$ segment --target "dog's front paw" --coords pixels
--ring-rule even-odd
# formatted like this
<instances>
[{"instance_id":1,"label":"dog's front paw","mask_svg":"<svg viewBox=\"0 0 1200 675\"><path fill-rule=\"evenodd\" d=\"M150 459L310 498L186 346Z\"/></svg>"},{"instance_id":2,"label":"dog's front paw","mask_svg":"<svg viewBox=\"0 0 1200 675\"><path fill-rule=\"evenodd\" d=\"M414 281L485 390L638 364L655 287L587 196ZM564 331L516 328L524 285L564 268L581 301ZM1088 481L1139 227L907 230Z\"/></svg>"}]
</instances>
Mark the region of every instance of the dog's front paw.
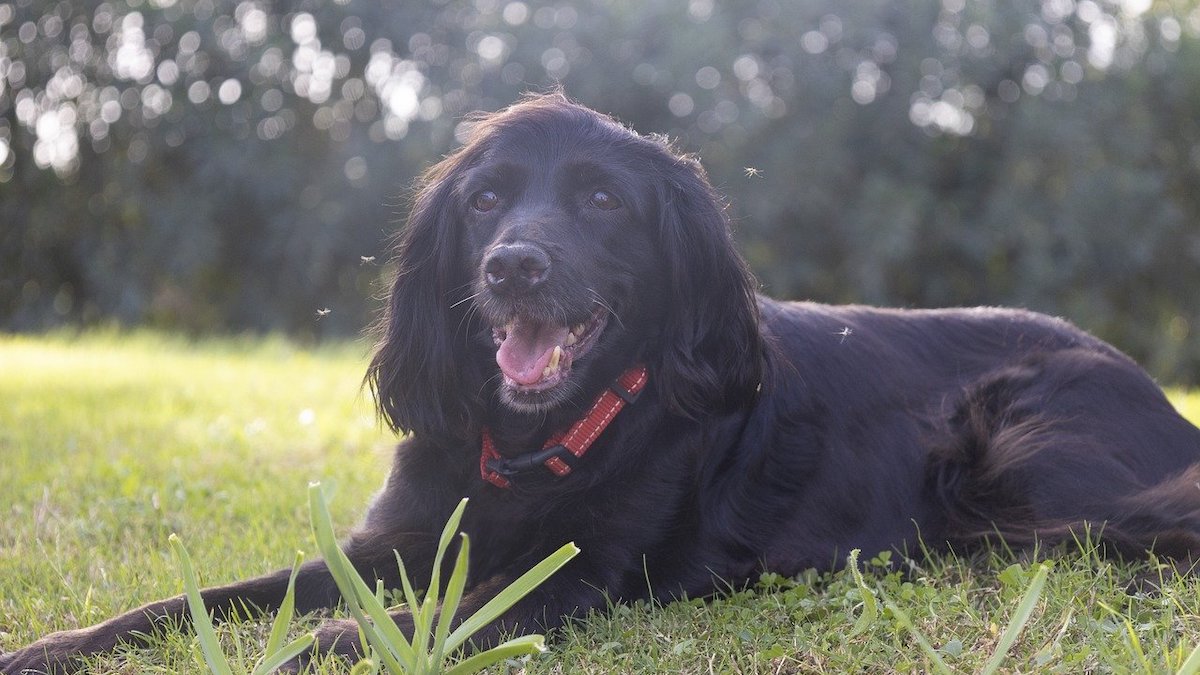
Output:
<instances>
[{"instance_id":1,"label":"dog's front paw","mask_svg":"<svg viewBox=\"0 0 1200 675\"><path fill-rule=\"evenodd\" d=\"M355 663L363 658L357 623L351 620L334 620L322 624L314 633L315 639L312 648L279 667L277 673L293 674L303 672L310 664L327 655L334 654L347 660L351 663Z\"/></svg>"}]
</instances>

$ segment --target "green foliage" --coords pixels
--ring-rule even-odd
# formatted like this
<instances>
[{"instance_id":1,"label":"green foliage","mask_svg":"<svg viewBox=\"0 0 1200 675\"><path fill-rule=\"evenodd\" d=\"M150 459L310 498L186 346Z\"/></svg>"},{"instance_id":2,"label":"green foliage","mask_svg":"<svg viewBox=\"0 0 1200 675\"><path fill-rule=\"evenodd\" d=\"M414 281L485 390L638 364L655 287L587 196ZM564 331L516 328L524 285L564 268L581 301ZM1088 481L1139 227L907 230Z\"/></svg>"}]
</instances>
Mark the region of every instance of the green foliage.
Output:
<instances>
[{"instance_id":1,"label":"green foliage","mask_svg":"<svg viewBox=\"0 0 1200 675\"><path fill-rule=\"evenodd\" d=\"M393 441L374 424L366 401L355 398L365 358L361 345L331 345L314 352L279 340L185 340L138 333L33 338L0 336L0 492L6 517L0 519L0 650L13 650L49 632L89 625L153 599L179 593L179 566L162 544L172 531L187 539L197 568L208 582L218 583L271 571L310 534L309 513L296 501L296 482L323 476L349 498L330 504L335 530L350 527L388 465ZM836 573L808 573L791 578L766 573L754 588L734 590L707 600L622 604L569 625L558 634L551 654L489 669L498 674L522 668L527 675L683 672L930 672L932 661L886 601L902 612L951 670L977 673L997 654L1000 637L1012 628L1041 566L1000 551L967 557L944 554L912 559L883 554L860 562L861 585L849 567ZM1034 610L1005 654L1000 671L1044 673L1133 672L1200 673L1200 579L1175 575L1160 561L1103 560L1083 541L1056 554ZM202 674L209 670L195 659L196 639L191 631L165 631L150 638L149 648L95 657L89 672ZM216 634L234 671L252 670L272 632L270 621L237 620L217 626ZM1192 420L1200 421L1200 393L1172 391L1171 399ZM875 594L878 614L853 636L865 605L864 585ZM320 675L345 673L344 661L319 659L310 671ZM316 629L323 617L292 617L292 637ZM1134 578L1153 578L1161 590L1150 593L1129 590ZM313 423L301 424L297 413L306 409L319 411Z\"/></svg>"},{"instance_id":2,"label":"green foliage","mask_svg":"<svg viewBox=\"0 0 1200 675\"><path fill-rule=\"evenodd\" d=\"M353 672L375 673L377 660L393 675L468 675L507 659L546 651L542 635L528 635L512 639L490 649L478 651L452 665L446 665L472 634L492 621L552 575L580 551L569 542L504 589L450 632L466 584L469 540L463 533L444 596L440 585L441 562L458 529L467 500L463 499L450 517L440 539L428 588L420 601L397 553L404 594L415 628L411 638L406 637L391 618L380 589L371 592L340 547L334 535L332 518L319 483L309 485L309 503L313 534L331 572L364 636L364 644L374 656L355 665ZM233 669L221 646L211 618L204 605L191 557L177 535L168 537L179 561L191 619L197 637L202 657L212 675L232 675ZM250 671L250 675L266 675L313 646L315 637L311 632L284 645L294 611L295 580L302 557L297 555L282 604L275 616L263 654Z\"/></svg>"},{"instance_id":3,"label":"green foliage","mask_svg":"<svg viewBox=\"0 0 1200 675\"><path fill-rule=\"evenodd\" d=\"M94 624L148 601L179 594L179 566L164 543L173 531L187 541L200 574L209 583L259 575L277 568L310 534L306 507L295 497L309 479L321 478L363 498L338 505L333 512L338 527L349 527L378 483L396 441L376 423L368 398L358 395L366 348L348 343L307 350L281 339L209 339L198 342L142 332L30 338L0 335L0 489L4 518L0 518L0 650L8 651L56 630ZM198 673L191 634L168 633L150 655L135 656L131 672ZM250 671L269 635L268 625L235 620L216 628L235 669ZM118 671L116 658L105 656L91 672ZM307 617L293 622L299 631L315 627L315 620Z\"/></svg>"},{"instance_id":4,"label":"green foliage","mask_svg":"<svg viewBox=\"0 0 1200 675\"><path fill-rule=\"evenodd\" d=\"M177 535L171 534L169 541L179 560L191 619L200 645L203 659L213 675L232 675L233 671L227 658L219 643L212 620L204 605L194 567L186 548ZM294 610L295 580L302 557L298 554L289 580L285 597L276 615L262 656L250 671L250 675L269 675L286 662L312 646L315 636L309 634L284 644Z\"/></svg>"},{"instance_id":5,"label":"green foliage","mask_svg":"<svg viewBox=\"0 0 1200 675\"><path fill-rule=\"evenodd\" d=\"M1196 648L1191 652L1184 663L1179 669L1177 675L1195 675L1200 672L1200 644L1197 644Z\"/></svg>"},{"instance_id":6,"label":"green foliage","mask_svg":"<svg viewBox=\"0 0 1200 675\"><path fill-rule=\"evenodd\" d=\"M1008 651L1012 647L1021 631L1032 615L1046 582L1051 566L1046 563L1041 563L1032 577L1021 601L1014 613L1010 623L1001 636L998 644L992 656L984 667L983 673L989 675L998 671L1000 665Z\"/></svg>"},{"instance_id":7,"label":"green foliage","mask_svg":"<svg viewBox=\"0 0 1200 675\"><path fill-rule=\"evenodd\" d=\"M1129 618L1151 664L1149 672L1177 672L1200 637L1200 630L1186 622L1196 620L1196 581L1167 578L1164 588L1168 598L1126 593L1125 584L1132 575L1147 573L1147 566L1094 561L1087 551L1064 550L1050 562L1009 566L1011 555L1004 552L961 560L947 554L892 563L879 555L856 574L850 568L831 574L808 573L793 580L765 574L757 589L736 592L708 601L612 608L612 616L592 616L557 644L553 661L534 661L529 674L555 673L557 668L583 673L654 672L654 663L670 670L732 672L984 672L999 662L999 672L1145 672L1123 622ZM865 630L855 635L868 594L877 598L879 610ZM1116 600L1120 619L1101 611L1105 618L1096 622L1097 601ZM1008 583L1000 582L996 570L1007 569Z\"/></svg>"},{"instance_id":8,"label":"green foliage","mask_svg":"<svg viewBox=\"0 0 1200 675\"><path fill-rule=\"evenodd\" d=\"M885 607L902 627L910 634L929 660L934 671L946 675L952 672L937 649L932 646L929 640L914 624L909 614L885 595L882 590L875 591L870 588L858 568L859 549L854 549L847 558L847 567L863 599L863 612L847 637L854 637L864 632L878 617L876 592L883 596ZM1030 618L1040 597L1051 566L1044 563L1039 566L1009 624L1000 638L990 658L979 672L983 675L991 675L998 671L1005 656ZM944 645L943 651L954 657L960 656L964 646L962 640L956 639ZM1007 571L1010 575L1019 573L1019 566L1011 566ZM886 566L886 557L882 562Z\"/></svg>"},{"instance_id":9,"label":"green foliage","mask_svg":"<svg viewBox=\"0 0 1200 675\"><path fill-rule=\"evenodd\" d=\"M387 230L404 208L403 185L452 147L464 114L509 103L523 91L561 82L577 98L646 131L669 133L702 156L716 184L732 198L739 240L769 293L780 296L909 306L1015 304L1065 316L1123 347L1167 382L1200 383L1200 310L1191 296L1200 283L1200 17L1189 3L1157 3L1134 15L1120 3L837 2L832 0L740 3L588 0L549 4L460 0L430 3L288 2L265 5L236 0L39 3L0 1L0 327L22 330L112 320L197 331L282 330L306 339L354 333L367 323L385 267ZM221 103L221 87L237 83L238 97Z\"/></svg>"},{"instance_id":10,"label":"green foliage","mask_svg":"<svg viewBox=\"0 0 1200 675\"><path fill-rule=\"evenodd\" d=\"M475 653L448 668L444 662L459 650L471 635L498 618L501 614L547 579L580 551L573 543L566 544L508 586L451 631L466 582L469 541L465 533L461 534L455 562L443 597L440 578L443 558L458 529L467 500L463 499L450 517L442 532L433 564L431 578L423 599L419 600L398 553L404 596L414 624L413 636L406 637L391 618L378 593L367 587L337 543L325 499L318 482L309 486L310 508L314 535L333 577L374 656L393 675L425 675L430 674L463 675L481 670L506 659L545 651L543 635L529 635L511 639L492 648Z\"/></svg>"}]
</instances>

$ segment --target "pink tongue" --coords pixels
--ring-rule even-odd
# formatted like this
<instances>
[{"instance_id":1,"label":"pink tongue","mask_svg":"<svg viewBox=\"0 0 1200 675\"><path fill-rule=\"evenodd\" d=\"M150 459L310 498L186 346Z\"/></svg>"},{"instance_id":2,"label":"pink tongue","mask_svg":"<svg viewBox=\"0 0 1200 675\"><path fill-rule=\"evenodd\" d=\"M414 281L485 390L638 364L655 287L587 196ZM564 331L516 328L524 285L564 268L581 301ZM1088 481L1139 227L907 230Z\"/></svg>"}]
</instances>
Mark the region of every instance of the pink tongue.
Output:
<instances>
[{"instance_id":1,"label":"pink tongue","mask_svg":"<svg viewBox=\"0 0 1200 675\"><path fill-rule=\"evenodd\" d=\"M569 331L566 326L556 326L519 320L510 326L506 338L501 344L496 355L496 360L504 375L521 385L534 385L543 378L542 372L549 364L554 347L563 344Z\"/></svg>"}]
</instances>

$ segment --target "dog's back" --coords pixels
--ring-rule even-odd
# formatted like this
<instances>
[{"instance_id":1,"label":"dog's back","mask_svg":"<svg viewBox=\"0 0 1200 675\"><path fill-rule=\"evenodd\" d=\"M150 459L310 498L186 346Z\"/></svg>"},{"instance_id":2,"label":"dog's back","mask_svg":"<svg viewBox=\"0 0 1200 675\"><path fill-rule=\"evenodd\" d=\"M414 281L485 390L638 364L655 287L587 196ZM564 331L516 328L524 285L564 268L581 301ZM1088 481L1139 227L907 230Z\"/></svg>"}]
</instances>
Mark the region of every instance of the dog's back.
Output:
<instances>
[{"instance_id":1,"label":"dog's back","mask_svg":"<svg viewBox=\"0 0 1200 675\"><path fill-rule=\"evenodd\" d=\"M761 301L771 363L759 411L747 429L744 448L789 448L783 455L764 459L772 475L786 476L799 502L790 530L775 540L774 556L802 567L833 562L830 550L906 548L964 544L998 536L1009 546L1022 547L1096 534L1116 552L1140 554L1149 549L1184 560L1200 550L1200 430L1180 416L1149 376L1120 352L1066 322L1032 312L992 308L907 311Z\"/></svg>"}]
</instances>

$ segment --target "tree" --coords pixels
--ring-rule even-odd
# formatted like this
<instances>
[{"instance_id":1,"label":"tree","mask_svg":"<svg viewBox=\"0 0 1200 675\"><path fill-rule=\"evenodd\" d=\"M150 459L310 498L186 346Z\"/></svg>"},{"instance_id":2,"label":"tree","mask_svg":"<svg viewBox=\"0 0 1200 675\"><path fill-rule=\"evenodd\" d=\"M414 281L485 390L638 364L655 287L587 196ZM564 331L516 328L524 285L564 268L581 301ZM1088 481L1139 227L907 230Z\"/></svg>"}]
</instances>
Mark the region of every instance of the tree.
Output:
<instances>
[{"instance_id":1,"label":"tree","mask_svg":"<svg viewBox=\"0 0 1200 675\"><path fill-rule=\"evenodd\" d=\"M111 319L199 330L283 329L302 336L353 332L366 323L411 177L453 147L469 110L498 108L525 92L561 83L570 94L643 130L668 133L702 156L714 180L732 199L739 239L768 291L781 296L905 305L1016 304L1067 316L1116 343L1172 381L1200 382L1200 309L1190 297L1200 281L1200 129L1200 10L1183 5L1051 0L1017 3L776 1L746 3L475 0L396 4L302 0L270 4L246 0L169 0L38 4L21 0L0 7L0 325L13 330Z\"/></svg>"}]
</instances>

